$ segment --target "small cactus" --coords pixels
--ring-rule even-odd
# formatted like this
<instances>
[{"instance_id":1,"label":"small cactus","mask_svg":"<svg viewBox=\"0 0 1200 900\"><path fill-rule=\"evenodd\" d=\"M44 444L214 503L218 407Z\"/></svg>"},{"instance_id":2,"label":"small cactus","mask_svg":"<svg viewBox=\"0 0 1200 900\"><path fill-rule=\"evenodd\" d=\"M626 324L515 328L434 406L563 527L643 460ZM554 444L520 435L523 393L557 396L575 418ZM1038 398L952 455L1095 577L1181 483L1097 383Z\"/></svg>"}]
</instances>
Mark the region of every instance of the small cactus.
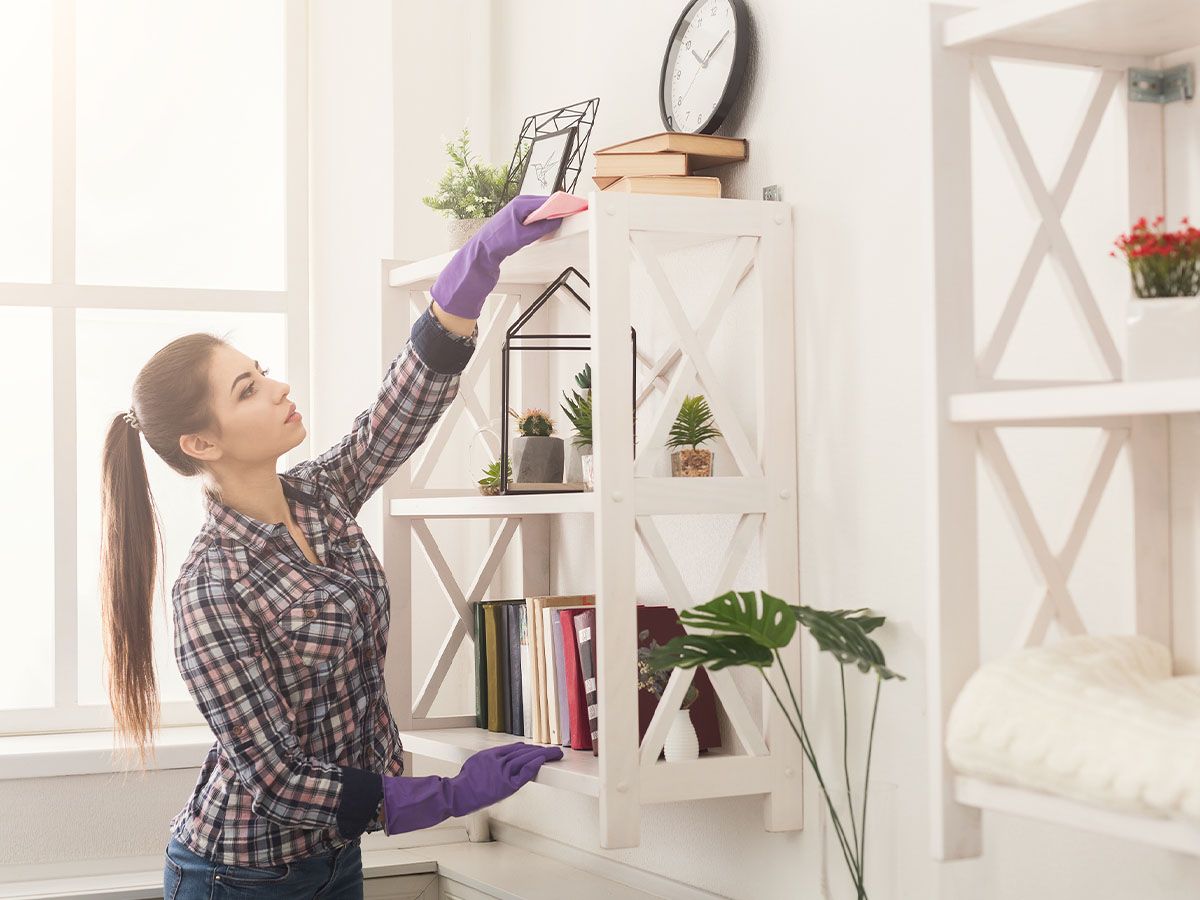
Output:
<instances>
[{"instance_id":1,"label":"small cactus","mask_svg":"<svg viewBox=\"0 0 1200 900\"><path fill-rule=\"evenodd\" d=\"M548 413L538 408L529 408L521 415L510 409L509 413L517 419L517 429L522 436L551 436L554 431L554 423Z\"/></svg>"}]
</instances>

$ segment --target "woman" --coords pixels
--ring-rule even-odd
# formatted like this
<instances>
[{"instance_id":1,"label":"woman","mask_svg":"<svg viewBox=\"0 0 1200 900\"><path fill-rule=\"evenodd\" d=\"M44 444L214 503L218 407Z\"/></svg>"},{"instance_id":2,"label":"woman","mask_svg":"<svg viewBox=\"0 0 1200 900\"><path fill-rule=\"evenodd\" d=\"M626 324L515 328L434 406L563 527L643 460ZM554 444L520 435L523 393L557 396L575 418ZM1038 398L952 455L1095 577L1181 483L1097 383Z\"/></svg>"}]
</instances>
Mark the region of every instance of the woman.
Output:
<instances>
[{"instance_id":1,"label":"woman","mask_svg":"<svg viewBox=\"0 0 1200 900\"><path fill-rule=\"evenodd\" d=\"M388 370L377 398L337 445L282 474L276 471L278 458L303 440L304 425L283 384L222 339L205 333L183 336L158 351L135 378L130 412L114 417L104 446L101 599L115 729L133 739L143 763L158 716L150 621L158 542L139 434L181 476L202 475L206 523L194 541L172 590L175 659L190 693L216 736L187 805L171 820L163 883L167 900L226 896L363 897L360 834L383 829L390 835L428 826L491 805L533 778L542 763L563 758L561 748L514 742L471 755L456 776L403 777L402 746L382 682L391 604L384 572L354 518L367 500L417 448L456 395L461 372L474 351L480 307L498 281L501 259L556 228L561 219L522 223L546 198L521 194L504 207L451 260L431 289L432 300Z\"/></svg>"}]
</instances>

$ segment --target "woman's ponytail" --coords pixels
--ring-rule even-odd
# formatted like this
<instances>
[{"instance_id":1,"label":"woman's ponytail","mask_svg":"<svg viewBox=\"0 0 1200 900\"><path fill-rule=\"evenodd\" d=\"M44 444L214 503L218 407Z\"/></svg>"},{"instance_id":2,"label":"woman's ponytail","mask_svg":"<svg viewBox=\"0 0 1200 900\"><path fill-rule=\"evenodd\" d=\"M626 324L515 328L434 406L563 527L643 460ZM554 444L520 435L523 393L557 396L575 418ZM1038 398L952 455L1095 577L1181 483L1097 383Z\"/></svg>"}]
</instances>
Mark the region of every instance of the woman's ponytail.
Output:
<instances>
[{"instance_id":1,"label":"woman's ponytail","mask_svg":"<svg viewBox=\"0 0 1200 900\"><path fill-rule=\"evenodd\" d=\"M161 529L151 495L139 431L121 414L110 423L104 445L102 469L100 560L100 603L109 696L117 732L124 735L136 748L139 764L144 767L148 751L152 753L154 732L159 718L159 698L152 643L153 629L154 577L160 570L158 556L161 545Z\"/></svg>"},{"instance_id":2,"label":"woman's ponytail","mask_svg":"<svg viewBox=\"0 0 1200 900\"><path fill-rule=\"evenodd\" d=\"M129 412L115 415L107 429L101 463L101 507L99 597L109 699L114 721L114 733L135 749L142 769L154 754L154 735L159 723L160 707L152 638L155 576L163 576L159 553L163 545L161 525L151 492L142 446L142 438L174 470L185 477L202 473L202 463L181 451L179 436L216 427L211 412L209 377L212 350L225 339L204 332L180 337L158 351L138 374L133 387L133 403Z\"/></svg>"}]
</instances>

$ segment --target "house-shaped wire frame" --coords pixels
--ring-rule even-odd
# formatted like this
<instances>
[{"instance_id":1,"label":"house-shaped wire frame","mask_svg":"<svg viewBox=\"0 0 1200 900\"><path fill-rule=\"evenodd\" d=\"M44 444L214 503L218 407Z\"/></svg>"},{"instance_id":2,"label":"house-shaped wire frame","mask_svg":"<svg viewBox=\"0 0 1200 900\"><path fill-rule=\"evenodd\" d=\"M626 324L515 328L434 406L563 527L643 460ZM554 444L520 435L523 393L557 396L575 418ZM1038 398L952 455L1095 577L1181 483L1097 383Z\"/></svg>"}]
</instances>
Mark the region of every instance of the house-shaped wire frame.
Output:
<instances>
[{"instance_id":1,"label":"house-shaped wire frame","mask_svg":"<svg viewBox=\"0 0 1200 900\"><path fill-rule=\"evenodd\" d=\"M500 481L500 494L518 493L523 494L572 492L568 487L560 491L542 488L522 489L520 483L509 481L509 428L507 423L510 391L510 352L531 350L544 351L590 351L591 333L535 333L521 334L521 330L546 303L561 292L565 292L587 311L590 319L590 306L580 291L590 294L590 283L575 267L568 267L552 281L507 330L501 352L502 372L502 403L500 421L506 424L501 428ZM636 454L637 358L636 329L631 326L631 365L633 372L630 414L633 419L633 444L632 453ZM522 344L517 342L530 341L586 341L582 344Z\"/></svg>"}]
</instances>

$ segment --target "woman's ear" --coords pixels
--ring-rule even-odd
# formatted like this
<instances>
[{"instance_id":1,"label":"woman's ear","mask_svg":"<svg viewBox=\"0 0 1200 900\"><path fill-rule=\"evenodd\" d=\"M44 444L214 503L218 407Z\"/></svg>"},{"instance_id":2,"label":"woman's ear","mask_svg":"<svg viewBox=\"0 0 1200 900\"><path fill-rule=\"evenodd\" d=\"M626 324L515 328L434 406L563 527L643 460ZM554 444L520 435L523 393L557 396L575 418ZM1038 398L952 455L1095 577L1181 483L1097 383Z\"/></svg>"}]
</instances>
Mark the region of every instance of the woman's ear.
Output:
<instances>
[{"instance_id":1,"label":"woman's ear","mask_svg":"<svg viewBox=\"0 0 1200 900\"><path fill-rule=\"evenodd\" d=\"M200 433L181 435L179 439L180 448L187 455L197 459L208 461L216 460L222 458L222 452L219 446L209 440Z\"/></svg>"}]
</instances>

